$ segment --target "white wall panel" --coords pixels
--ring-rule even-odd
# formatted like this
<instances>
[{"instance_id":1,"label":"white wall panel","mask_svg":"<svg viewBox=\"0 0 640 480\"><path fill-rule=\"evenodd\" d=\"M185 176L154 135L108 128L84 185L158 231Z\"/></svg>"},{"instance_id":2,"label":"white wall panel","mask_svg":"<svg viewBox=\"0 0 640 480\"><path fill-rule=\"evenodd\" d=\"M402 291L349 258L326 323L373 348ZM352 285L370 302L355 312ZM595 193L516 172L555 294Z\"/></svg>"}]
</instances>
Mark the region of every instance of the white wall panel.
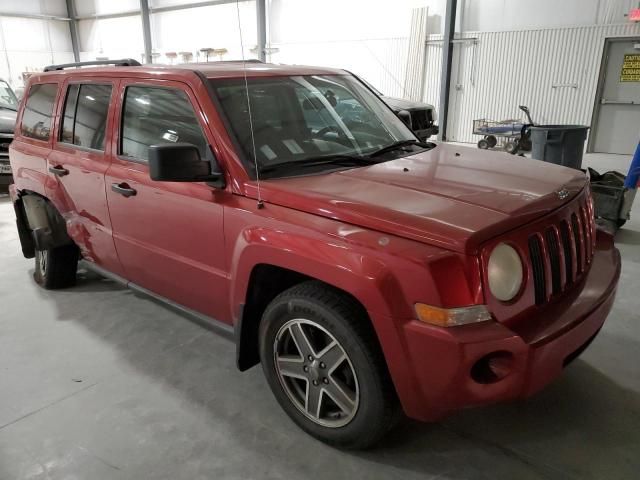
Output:
<instances>
[{"instance_id":1,"label":"white wall panel","mask_svg":"<svg viewBox=\"0 0 640 480\"><path fill-rule=\"evenodd\" d=\"M169 63L170 61L164 54L168 52L174 52L189 51L193 53L193 61L197 60L197 52L202 48L228 49L222 60L238 59L242 58L238 25L238 11L235 3L228 4L201 7L151 14L152 44L155 51L160 54L156 61L160 63ZM256 47L257 41L257 25L255 1L243 1L238 5L240 13L240 20L242 27L243 41L245 49L244 54L245 58L255 58L257 54L250 51ZM200 60L205 60L201 55Z\"/></svg>"},{"instance_id":2,"label":"white wall panel","mask_svg":"<svg viewBox=\"0 0 640 480\"><path fill-rule=\"evenodd\" d=\"M8 81L15 88L22 85L21 73L41 70L43 66L53 63L71 61L73 58L68 26L67 22L52 21L26 18L0 17L0 76Z\"/></svg>"},{"instance_id":3,"label":"white wall panel","mask_svg":"<svg viewBox=\"0 0 640 480\"><path fill-rule=\"evenodd\" d=\"M20 14L44 14L67 17L66 0L0 0L0 11L2 12ZM83 0L75 0L79 2Z\"/></svg>"},{"instance_id":4,"label":"white wall panel","mask_svg":"<svg viewBox=\"0 0 640 480\"><path fill-rule=\"evenodd\" d=\"M94 20L83 20L78 22L78 26L81 60L94 60L98 57L119 58L133 58L141 61L144 50L141 20L140 15L117 18Z\"/></svg>"},{"instance_id":5,"label":"white wall panel","mask_svg":"<svg viewBox=\"0 0 640 480\"><path fill-rule=\"evenodd\" d=\"M428 10L427 8L413 9L409 39L409 47L407 55L407 64L404 85L404 93L407 99L420 100L423 93L423 86L425 70L425 49L426 49Z\"/></svg>"},{"instance_id":6,"label":"white wall panel","mask_svg":"<svg viewBox=\"0 0 640 480\"><path fill-rule=\"evenodd\" d=\"M86 16L98 14L105 14L118 13L130 11L139 10L140 6L139 0L74 0L77 14L79 16Z\"/></svg>"},{"instance_id":7,"label":"white wall panel","mask_svg":"<svg viewBox=\"0 0 640 480\"><path fill-rule=\"evenodd\" d=\"M590 125L604 43L606 37L640 36L640 24L620 24L569 28L507 32L465 33L462 37L477 37L477 43L456 43L454 49L454 65L450 100L449 139L464 142L475 142L480 138L472 135L472 119L486 117L495 119L520 118L524 115L517 109L520 104L529 105L535 122ZM438 97L439 89L441 43L433 42L439 37L430 37L427 59L428 70L424 99L433 104Z\"/></svg>"},{"instance_id":8,"label":"white wall panel","mask_svg":"<svg viewBox=\"0 0 640 480\"><path fill-rule=\"evenodd\" d=\"M405 97L404 86L407 56L409 44L408 38L391 38L389 39L377 39L357 41L307 42L271 44L280 51L269 56L272 62L278 63L325 66L346 69L362 77L386 95L400 97Z\"/></svg>"}]
</instances>

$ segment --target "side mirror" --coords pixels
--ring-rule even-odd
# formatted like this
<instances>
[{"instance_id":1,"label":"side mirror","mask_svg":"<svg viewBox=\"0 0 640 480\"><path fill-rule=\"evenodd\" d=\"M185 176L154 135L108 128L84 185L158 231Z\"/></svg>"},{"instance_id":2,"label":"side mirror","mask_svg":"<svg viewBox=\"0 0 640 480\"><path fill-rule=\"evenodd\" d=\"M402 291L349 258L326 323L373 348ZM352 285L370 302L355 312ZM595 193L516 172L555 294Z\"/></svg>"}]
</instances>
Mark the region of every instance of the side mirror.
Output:
<instances>
[{"instance_id":1,"label":"side mirror","mask_svg":"<svg viewBox=\"0 0 640 480\"><path fill-rule=\"evenodd\" d=\"M218 183L224 180L222 172L218 171L217 163L213 157L210 162L201 158L199 150L195 145L187 143L173 143L171 144L159 144L149 146L149 169L151 179L155 181L188 182L207 182Z\"/></svg>"},{"instance_id":2,"label":"side mirror","mask_svg":"<svg viewBox=\"0 0 640 480\"><path fill-rule=\"evenodd\" d=\"M406 110L401 110L396 113L397 117L401 119L410 129L412 129L412 125L411 116L410 112Z\"/></svg>"}]
</instances>

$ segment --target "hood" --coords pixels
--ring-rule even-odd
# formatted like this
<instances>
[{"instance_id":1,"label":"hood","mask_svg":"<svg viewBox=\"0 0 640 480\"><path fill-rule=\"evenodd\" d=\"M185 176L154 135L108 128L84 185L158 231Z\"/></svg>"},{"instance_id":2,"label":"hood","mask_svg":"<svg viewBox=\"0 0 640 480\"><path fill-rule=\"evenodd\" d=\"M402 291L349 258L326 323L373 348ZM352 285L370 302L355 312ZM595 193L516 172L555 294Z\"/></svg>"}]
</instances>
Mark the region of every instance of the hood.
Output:
<instances>
[{"instance_id":1,"label":"hood","mask_svg":"<svg viewBox=\"0 0 640 480\"><path fill-rule=\"evenodd\" d=\"M433 110L435 108L433 106L425 103L409 100L402 99L393 97L389 97L383 96L382 99L388 105L395 111L404 110L422 110L429 109Z\"/></svg>"},{"instance_id":2,"label":"hood","mask_svg":"<svg viewBox=\"0 0 640 480\"><path fill-rule=\"evenodd\" d=\"M17 112L15 111L3 108L0 108L0 133L13 133L14 131L17 116Z\"/></svg>"},{"instance_id":3,"label":"hood","mask_svg":"<svg viewBox=\"0 0 640 480\"><path fill-rule=\"evenodd\" d=\"M265 201L360 226L465 253L475 253L482 242L533 220L571 201L585 187L586 176L580 171L508 154L443 144L439 144L432 150L376 165L326 174L261 181L263 197ZM561 197L558 192L566 189L568 194Z\"/></svg>"}]
</instances>

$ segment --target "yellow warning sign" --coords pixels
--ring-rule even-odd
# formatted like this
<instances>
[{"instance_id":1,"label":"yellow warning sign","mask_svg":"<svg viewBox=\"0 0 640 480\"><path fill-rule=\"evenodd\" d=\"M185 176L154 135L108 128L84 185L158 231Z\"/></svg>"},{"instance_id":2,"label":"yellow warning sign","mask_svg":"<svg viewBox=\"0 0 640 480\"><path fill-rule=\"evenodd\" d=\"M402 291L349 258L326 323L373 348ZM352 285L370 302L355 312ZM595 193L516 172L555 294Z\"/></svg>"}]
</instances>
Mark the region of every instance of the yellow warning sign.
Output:
<instances>
[{"instance_id":1,"label":"yellow warning sign","mask_svg":"<svg viewBox=\"0 0 640 480\"><path fill-rule=\"evenodd\" d=\"M620 82L640 82L640 54L625 54L623 63L621 71Z\"/></svg>"}]
</instances>

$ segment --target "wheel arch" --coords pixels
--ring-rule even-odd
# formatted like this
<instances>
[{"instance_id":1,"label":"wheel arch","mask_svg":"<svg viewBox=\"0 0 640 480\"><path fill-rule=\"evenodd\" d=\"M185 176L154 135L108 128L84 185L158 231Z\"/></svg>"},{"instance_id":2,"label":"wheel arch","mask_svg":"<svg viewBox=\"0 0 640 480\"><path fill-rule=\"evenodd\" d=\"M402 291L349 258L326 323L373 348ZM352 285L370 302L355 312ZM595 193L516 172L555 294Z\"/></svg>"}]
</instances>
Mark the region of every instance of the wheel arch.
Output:
<instances>
[{"instance_id":1,"label":"wheel arch","mask_svg":"<svg viewBox=\"0 0 640 480\"><path fill-rule=\"evenodd\" d=\"M24 257L33 258L36 250L43 250L74 243L67 232L65 220L53 203L46 197L39 193L27 190L23 190L17 193L14 205L19 235Z\"/></svg>"},{"instance_id":2,"label":"wheel arch","mask_svg":"<svg viewBox=\"0 0 640 480\"><path fill-rule=\"evenodd\" d=\"M352 298L363 310L370 322L379 344L388 359L388 351L398 352L400 339L395 326L379 323L392 317L390 305L386 298L393 298L396 304L401 304L402 290L391 273L380 260L367 257L353 250L345 249L322 240L297 239L296 244L305 246L304 252L291 250L291 236L275 232L260 231L257 244L245 244L238 248L232 259L234 263L231 274L235 284L231 291L231 304L235 310L236 359L238 368L243 372L260 362L258 347L258 328L265 308L278 294L296 284L309 280L315 280Z\"/></svg>"}]
</instances>

